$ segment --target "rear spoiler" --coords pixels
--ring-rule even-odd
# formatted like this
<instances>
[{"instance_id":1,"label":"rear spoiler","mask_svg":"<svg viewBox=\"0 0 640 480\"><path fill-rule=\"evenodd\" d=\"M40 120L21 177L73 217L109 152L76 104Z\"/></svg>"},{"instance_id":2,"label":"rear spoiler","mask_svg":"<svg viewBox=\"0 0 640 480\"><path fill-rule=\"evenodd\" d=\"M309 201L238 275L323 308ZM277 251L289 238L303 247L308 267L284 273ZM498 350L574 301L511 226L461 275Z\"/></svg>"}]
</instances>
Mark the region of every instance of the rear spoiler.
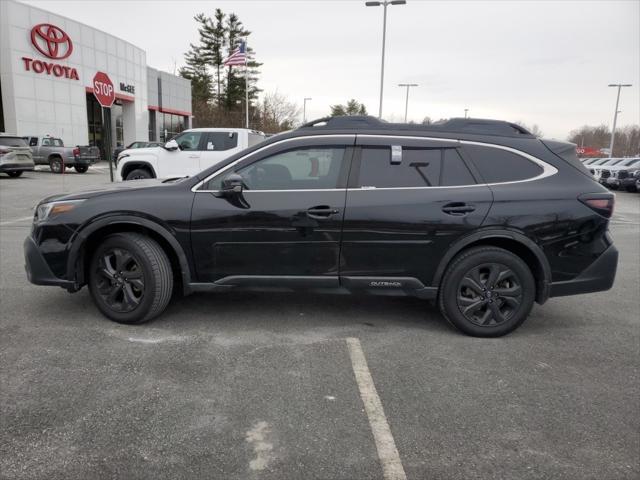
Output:
<instances>
[{"instance_id":1,"label":"rear spoiler","mask_svg":"<svg viewBox=\"0 0 640 480\"><path fill-rule=\"evenodd\" d=\"M584 174L592 178L591 174L588 170L577 157L576 144L567 142L562 142L553 140L541 139L539 140L553 153Z\"/></svg>"}]
</instances>

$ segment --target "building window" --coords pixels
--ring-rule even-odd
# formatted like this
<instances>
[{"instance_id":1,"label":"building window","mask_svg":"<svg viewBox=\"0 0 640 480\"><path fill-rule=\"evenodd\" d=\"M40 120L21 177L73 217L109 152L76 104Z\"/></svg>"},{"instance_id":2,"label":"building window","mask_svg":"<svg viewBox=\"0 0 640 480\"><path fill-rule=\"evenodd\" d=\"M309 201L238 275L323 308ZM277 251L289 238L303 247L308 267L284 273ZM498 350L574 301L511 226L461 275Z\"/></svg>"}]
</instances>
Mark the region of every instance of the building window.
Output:
<instances>
[{"instance_id":1,"label":"building window","mask_svg":"<svg viewBox=\"0 0 640 480\"><path fill-rule=\"evenodd\" d=\"M179 133L185 130L185 125L184 116L167 113L162 113L158 112L157 117L161 122L160 137L161 141L165 142L174 137Z\"/></svg>"},{"instance_id":2,"label":"building window","mask_svg":"<svg viewBox=\"0 0 640 480\"><path fill-rule=\"evenodd\" d=\"M156 111L152 110L149 110L149 141L156 141Z\"/></svg>"}]
</instances>

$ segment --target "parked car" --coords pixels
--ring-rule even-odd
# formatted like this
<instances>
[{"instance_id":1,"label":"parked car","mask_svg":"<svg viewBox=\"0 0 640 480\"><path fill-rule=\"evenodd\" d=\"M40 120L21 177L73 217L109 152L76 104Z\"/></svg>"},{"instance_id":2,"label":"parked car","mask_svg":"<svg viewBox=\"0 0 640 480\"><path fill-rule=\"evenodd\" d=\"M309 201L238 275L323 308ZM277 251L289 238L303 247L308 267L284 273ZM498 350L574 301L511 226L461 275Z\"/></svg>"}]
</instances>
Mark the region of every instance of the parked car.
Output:
<instances>
[{"instance_id":1,"label":"parked car","mask_svg":"<svg viewBox=\"0 0 640 480\"><path fill-rule=\"evenodd\" d=\"M640 192L640 171L636 171L634 175L634 176L636 180L635 185L637 193L638 192Z\"/></svg>"},{"instance_id":2,"label":"parked car","mask_svg":"<svg viewBox=\"0 0 640 480\"><path fill-rule=\"evenodd\" d=\"M24 171L30 171L34 170L34 163L30 149L24 140L20 137L13 135L1 133L0 136L0 172L4 173L13 178L21 176Z\"/></svg>"},{"instance_id":3,"label":"parked car","mask_svg":"<svg viewBox=\"0 0 640 480\"><path fill-rule=\"evenodd\" d=\"M640 178L640 169L636 169L628 172L623 171L618 174L619 179L621 188L629 192L634 192L639 191L637 183Z\"/></svg>"},{"instance_id":4,"label":"parked car","mask_svg":"<svg viewBox=\"0 0 640 480\"><path fill-rule=\"evenodd\" d=\"M32 151L34 161L36 165L49 165L52 173L64 173L66 168L74 168L79 173L84 173L88 170L89 166L100 159L100 151L98 147L85 146L65 147L62 139L46 135L44 136L28 136L24 137Z\"/></svg>"},{"instance_id":5,"label":"parked car","mask_svg":"<svg viewBox=\"0 0 640 480\"><path fill-rule=\"evenodd\" d=\"M640 158L626 158L611 167L603 167L600 173L599 182L604 185L615 190L621 187L621 180L627 177L632 172L640 168Z\"/></svg>"},{"instance_id":6,"label":"parked car","mask_svg":"<svg viewBox=\"0 0 640 480\"><path fill-rule=\"evenodd\" d=\"M601 158L598 158L586 157L579 160L584 164L582 165L589 165L599 160L601 160Z\"/></svg>"},{"instance_id":7,"label":"parked car","mask_svg":"<svg viewBox=\"0 0 640 480\"><path fill-rule=\"evenodd\" d=\"M116 180L134 180L154 178L166 178L192 176L205 169L224 160L230 156L266 140L262 132L246 129L226 128L200 128L186 130L164 144L162 149L154 148L143 148L122 151L117 160Z\"/></svg>"},{"instance_id":8,"label":"parked car","mask_svg":"<svg viewBox=\"0 0 640 480\"><path fill-rule=\"evenodd\" d=\"M191 177L167 181L152 180L120 183L92 191L50 196L37 205L33 226L24 243L27 275L32 284L60 286L74 293L86 284L98 309L112 321L140 324L162 313L175 290L185 294L204 291L219 292L245 288L318 289L325 292L415 296L436 302L444 316L464 333L484 337L499 336L511 332L526 319L535 301L541 304L554 297L606 290L614 283L618 254L607 228L616 196L594 181L576 157L574 144L540 139L516 124L492 120L456 119L432 125L391 124L367 116L323 118L244 150Z\"/></svg>"},{"instance_id":9,"label":"parked car","mask_svg":"<svg viewBox=\"0 0 640 480\"><path fill-rule=\"evenodd\" d=\"M606 158L601 161L593 163L589 166L589 170L596 180L599 181L601 175L602 169L607 167L611 167L623 161L625 158Z\"/></svg>"},{"instance_id":10,"label":"parked car","mask_svg":"<svg viewBox=\"0 0 640 480\"><path fill-rule=\"evenodd\" d=\"M113 153L113 157L114 163L120 154L125 150L142 148L155 147L160 147L164 143L160 142L135 141L125 147L119 146L115 148Z\"/></svg>"}]
</instances>

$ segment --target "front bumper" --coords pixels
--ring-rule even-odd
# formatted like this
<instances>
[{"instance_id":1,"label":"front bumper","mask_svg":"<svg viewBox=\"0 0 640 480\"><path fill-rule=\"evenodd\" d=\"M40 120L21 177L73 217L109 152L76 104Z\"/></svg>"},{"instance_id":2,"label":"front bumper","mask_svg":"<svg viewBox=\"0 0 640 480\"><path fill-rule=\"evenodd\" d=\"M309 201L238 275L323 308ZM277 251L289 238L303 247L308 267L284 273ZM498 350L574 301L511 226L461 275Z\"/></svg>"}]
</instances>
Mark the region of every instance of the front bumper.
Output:
<instances>
[{"instance_id":1,"label":"front bumper","mask_svg":"<svg viewBox=\"0 0 640 480\"><path fill-rule=\"evenodd\" d=\"M73 290L75 286L73 282L56 277L45 260L32 237L28 236L23 243L25 259L25 268L28 280L35 285L58 286L68 289Z\"/></svg>"},{"instance_id":2,"label":"front bumper","mask_svg":"<svg viewBox=\"0 0 640 480\"><path fill-rule=\"evenodd\" d=\"M564 296L610 290L614 282L617 268L618 258L618 251L614 245L610 245L590 266L574 279L560 282L554 282L551 284L550 297Z\"/></svg>"}]
</instances>

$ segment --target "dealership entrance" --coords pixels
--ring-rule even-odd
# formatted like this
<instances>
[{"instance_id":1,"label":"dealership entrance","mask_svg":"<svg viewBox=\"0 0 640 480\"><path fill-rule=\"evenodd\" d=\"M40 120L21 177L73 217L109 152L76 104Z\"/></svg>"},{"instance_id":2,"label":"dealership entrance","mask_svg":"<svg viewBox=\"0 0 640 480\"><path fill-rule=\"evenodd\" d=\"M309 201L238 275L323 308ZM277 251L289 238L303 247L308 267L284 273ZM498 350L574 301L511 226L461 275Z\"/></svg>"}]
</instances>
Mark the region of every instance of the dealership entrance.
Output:
<instances>
[{"instance_id":1,"label":"dealership entrance","mask_svg":"<svg viewBox=\"0 0 640 480\"><path fill-rule=\"evenodd\" d=\"M93 93L87 92L86 97L89 146L96 146L100 149L102 158L104 158L105 151L104 146L104 140L105 136L103 126L103 120L101 108ZM111 124L112 130L112 149L125 146L125 118L125 113L133 113L133 102L127 102L117 98L110 109L106 109L106 117ZM131 140L127 144L135 141Z\"/></svg>"}]
</instances>

